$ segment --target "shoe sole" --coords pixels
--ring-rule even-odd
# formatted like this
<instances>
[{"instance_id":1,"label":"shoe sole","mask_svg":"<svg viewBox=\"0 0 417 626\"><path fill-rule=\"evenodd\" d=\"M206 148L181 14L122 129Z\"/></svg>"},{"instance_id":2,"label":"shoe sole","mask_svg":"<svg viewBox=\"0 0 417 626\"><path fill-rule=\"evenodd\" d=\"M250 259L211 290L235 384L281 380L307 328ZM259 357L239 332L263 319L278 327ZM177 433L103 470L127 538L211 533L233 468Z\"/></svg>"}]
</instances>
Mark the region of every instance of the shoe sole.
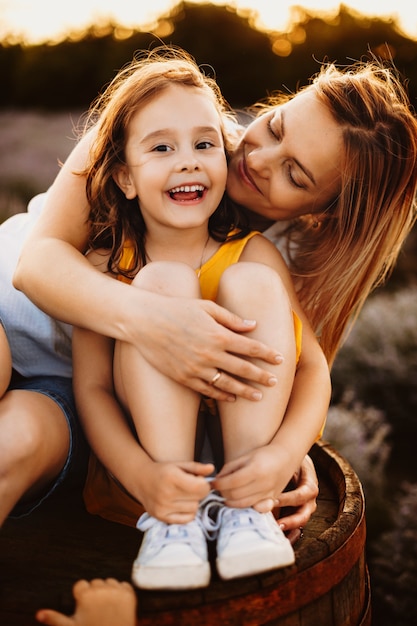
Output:
<instances>
[{"instance_id":1,"label":"shoe sole","mask_svg":"<svg viewBox=\"0 0 417 626\"><path fill-rule=\"evenodd\" d=\"M264 572L289 566L295 564L295 555L290 545L288 549L282 550L279 554L275 553L271 550L253 553L244 553L236 554L216 559L216 566L219 576L225 580L258 574Z\"/></svg>"},{"instance_id":2,"label":"shoe sole","mask_svg":"<svg viewBox=\"0 0 417 626\"><path fill-rule=\"evenodd\" d=\"M211 572L209 562L200 564L202 566L183 567L163 568L139 566L140 567L133 567L132 574L132 581L136 587L146 589L165 589L174 590L199 588L208 586L211 578Z\"/></svg>"}]
</instances>

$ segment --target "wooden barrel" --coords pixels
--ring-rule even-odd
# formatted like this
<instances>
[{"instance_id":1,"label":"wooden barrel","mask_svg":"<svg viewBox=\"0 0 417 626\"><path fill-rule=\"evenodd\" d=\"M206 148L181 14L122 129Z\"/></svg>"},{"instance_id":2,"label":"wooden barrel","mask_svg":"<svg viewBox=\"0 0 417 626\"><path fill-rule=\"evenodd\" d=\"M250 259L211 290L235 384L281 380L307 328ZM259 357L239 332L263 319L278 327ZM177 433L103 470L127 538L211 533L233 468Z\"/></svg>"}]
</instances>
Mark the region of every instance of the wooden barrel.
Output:
<instances>
[{"instance_id":1,"label":"wooden barrel","mask_svg":"<svg viewBox=\"0 0 417 626\"><path fill-rule=\"evenodd\" d=\"M311 453L319 476L320 490L317 509L304 532L304 538L295 546L296 562L294 566L256 576L223 582L214 575L209 588L182 592L156 592L138 591L139 607L138 626L215 626L243 625L316 626L370 626L369 586L365 558L365 527L363 494L358 478L348 463L329 445L322 443L315 445ZM34 612L41 607L54 608L68 614L73 612L72 585L78 579L115 577L121 580L129 580L132 563L138 551L140 536L136 530L85 513L79 492L50 499L30 516L16 520L8 520L0 532L0 624L7 626L35 626Z\"/></svg>"},{"instance_id":2,"label":"wooden barrel","mask_svg":"<svg viewBox=\"0 0 417 626\"><path fill-rule=\"evenodd\" d=\"M311 453L319 476L320 490L318 509L304 532L304 538L295 546L296 562L294 566L260 575L229 581L214 578L207 589L184 592L139 592L141 626L159 625L186 626L259 626L264 625L297 626L363 626L371 624L369 583L365 557L365 542L366 536L363 492L357 476L349 464L327 443L316 444Z\"/></svg>"}]
</instances>

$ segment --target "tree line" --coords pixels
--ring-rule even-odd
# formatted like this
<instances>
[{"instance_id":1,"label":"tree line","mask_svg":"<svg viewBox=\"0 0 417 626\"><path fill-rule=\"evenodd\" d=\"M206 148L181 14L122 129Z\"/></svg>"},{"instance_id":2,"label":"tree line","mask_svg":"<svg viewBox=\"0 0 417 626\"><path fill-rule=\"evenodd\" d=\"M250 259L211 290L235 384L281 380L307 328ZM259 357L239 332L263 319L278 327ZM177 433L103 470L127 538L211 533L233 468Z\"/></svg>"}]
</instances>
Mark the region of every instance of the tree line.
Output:
<instances>
[{"instance_id":1,"label":"tree line","mask_svg":"<svg viewBox=\"0 0 417 626\"><path fill-rule=\"evenodd\" d=\"M321 62L335 62L342 65L373 56L379 59L390 59L407 81L411 102L417 107L417 42L401 32L395 20L371 19L358 14L341 5L337 16L328 19L298 8L288 32L262 32L253 27L251 18L239 15L234 9L209 4L195 4L181 2L165 15L161 15L153 32L124 30L119 24L93 25L80 36L69 36L61 42L29 46L5 41L0 44L0 69L2 77L2 89L0 93L0 108L38 108L48 110L85 109L122 66L131 60L135 52L165 43L181 47L191 53L200 65L210 66L227 100L234 107L246 107L277 89L292 90L306 83L311 76L318 71Z\"/></svg>"}]
</instances>

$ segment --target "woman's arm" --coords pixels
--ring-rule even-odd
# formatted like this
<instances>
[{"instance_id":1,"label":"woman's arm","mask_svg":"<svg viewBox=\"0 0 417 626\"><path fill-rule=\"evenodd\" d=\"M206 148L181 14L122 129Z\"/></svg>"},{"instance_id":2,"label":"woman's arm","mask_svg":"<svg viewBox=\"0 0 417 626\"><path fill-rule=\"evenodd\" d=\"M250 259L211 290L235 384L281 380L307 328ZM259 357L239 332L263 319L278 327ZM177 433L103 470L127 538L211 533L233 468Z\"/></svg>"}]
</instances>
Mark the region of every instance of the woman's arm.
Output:
<instances>
[{"instance_id":1,"label":"woman's arm","mask_svg":"<svg viewBox=\"0 0 417 626\"><path fill-rule=\"evenodd\" d=\"M14 286L21 290L40 308L53 317L116 339L132 342L152 365L177 381L205 395L224 400L238 394L251 400L256 390L250 384L244 385L236 378L242 378L265 385L269 384L270 373L249 363L244 357L254 354L267 363L275 363L279 356L269 347L245 336L254 326L211 302L174 299L141 290L132 290L128 286L94 270L83 256L87 243L89 212L85 189L85 179L75 173L83 170L87 164L91 135L86 135L72 152L49 191L44 209L23 249L14 277ZM217 368L228 372L227 387L224 391L209 384Z\"/></svg>"}]
</instances>

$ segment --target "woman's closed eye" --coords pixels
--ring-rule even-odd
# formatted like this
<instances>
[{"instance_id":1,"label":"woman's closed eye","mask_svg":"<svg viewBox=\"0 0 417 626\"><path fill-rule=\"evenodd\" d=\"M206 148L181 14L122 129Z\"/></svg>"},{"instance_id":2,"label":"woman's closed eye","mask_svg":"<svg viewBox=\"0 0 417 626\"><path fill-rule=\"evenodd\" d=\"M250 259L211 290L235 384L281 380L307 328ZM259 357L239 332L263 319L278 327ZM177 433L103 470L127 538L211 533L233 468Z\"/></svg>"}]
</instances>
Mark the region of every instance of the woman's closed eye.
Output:
<instances>
[{"instance_id":1,"label":"woman's closed eye","mask_svg":"<svg viewBox=\"0 0 417 626\"><path fill-rule=\"evenodd\" d=\"M306 189L306 186L302 183L297 181L294 177L293 170L293 166L291 162L285 164L287 177L291 185L292 185L298 189Z\"/></svg>"},{"instance_id":2,"label":"woman's closed eye","mask_svg":"<svg viewBox=\"0 0 417 626\"><path fill-rule=\"evenodd\" d=\"M281 133L276 129L277 128L272 126L272 121L273 117L272 117L268 119L267 123L267 127L270 134L278 141L282 140L281 139Z\"/></svg>"}]
</instances>

